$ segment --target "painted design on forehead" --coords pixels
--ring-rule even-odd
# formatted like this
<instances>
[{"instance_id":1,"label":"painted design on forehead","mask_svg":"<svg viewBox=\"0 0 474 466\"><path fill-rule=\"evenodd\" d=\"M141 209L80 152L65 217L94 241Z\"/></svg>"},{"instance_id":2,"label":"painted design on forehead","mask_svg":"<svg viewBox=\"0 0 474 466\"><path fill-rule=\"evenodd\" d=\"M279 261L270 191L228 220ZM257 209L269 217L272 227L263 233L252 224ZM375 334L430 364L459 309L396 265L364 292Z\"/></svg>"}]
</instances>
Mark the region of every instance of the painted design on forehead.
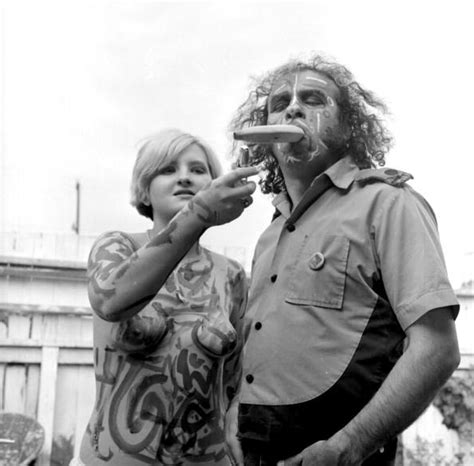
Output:
<instances>
[{"instance_id":1,"label":"painted design on forehead","mask_svg":"<svg viewBox=\"0 0 474 466\"><path fill-rule=\"evenodd\" d=\"M333 99L329 96L327 98L328 105L331 107L333 107L335 104Z\"/></svg>"},{"instance_id":2,"label":"painted design on forehead","mask_svg":"<svg viewBox=\"0 0 474 466\"><path fill-rule=\"evenodd\" d=\"M311 76L307 76L306 79L309 80L313 80L323 84L323 85L327 85L328 83L328 82L322 79Z\"/></svg>"},{"instance_id":3,"label":"painted design on forehead","mask_svg":"<svg viewBox=\"0 0 474 466\"><path fill-rule=\"evenodd\" d=\"M293 87L293 95L291 100L290 105L295 103L297 100L297 92L298 78L298 74L295 74L295 79Z\"/></svg>"}]
</instances>

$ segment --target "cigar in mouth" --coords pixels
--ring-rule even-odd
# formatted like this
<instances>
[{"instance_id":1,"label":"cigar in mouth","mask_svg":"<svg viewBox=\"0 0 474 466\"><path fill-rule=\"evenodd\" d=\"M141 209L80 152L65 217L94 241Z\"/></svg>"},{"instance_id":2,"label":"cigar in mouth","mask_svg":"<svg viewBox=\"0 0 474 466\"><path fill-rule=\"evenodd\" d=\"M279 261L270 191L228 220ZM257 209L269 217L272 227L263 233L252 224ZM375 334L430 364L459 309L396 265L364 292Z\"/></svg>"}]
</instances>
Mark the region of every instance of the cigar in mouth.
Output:
<instances>
[{"instance_id":1,"label":"cigar in mouth","mask_svg":"<svg viewBox=\"0 0 474 466\"><path fill-rule=\"evenodd\" d=\"M301 128L291 125L270 125L255 126L242 129L233 133L234 140L241 140L254 143L267 143L269 144L279 142L298 142L304 137L304 133Z\"/></svg>"}]
</instances>

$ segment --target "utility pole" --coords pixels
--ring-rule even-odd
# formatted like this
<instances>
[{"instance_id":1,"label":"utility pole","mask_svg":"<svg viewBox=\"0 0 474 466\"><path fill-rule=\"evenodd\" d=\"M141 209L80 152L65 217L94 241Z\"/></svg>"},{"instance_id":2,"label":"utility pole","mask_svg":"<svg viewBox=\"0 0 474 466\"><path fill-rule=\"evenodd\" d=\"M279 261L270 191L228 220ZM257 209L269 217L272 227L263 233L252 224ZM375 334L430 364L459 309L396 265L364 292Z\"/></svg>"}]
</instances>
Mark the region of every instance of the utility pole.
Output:
<instances>
[{"instance_id":1,"label":"utility pole","mask_svg":"<svg viewBox=\"0 0 474 466\"><path fill-rule=\"evenodd\" d=\"M4 231L6 228L6 216L5 212L7 203L5 199L7 191L6 184L6 156L5 152L6 148L5 140L6 136L5 132L6 104L5 82L6 78L6 68L5 70L6 60L5 56L6 54L6 34L5 30L6 26L6 6L2 5L0 8L0 231Z\"/></svg>"},{"instance_id":2,"label":"utility pole","mask_svg":"<svg viewBox=\"0 0 474 466\"><path fill-rule=\"evenodd\" d=\"M81 186L79 181L76 181L75 190L76 188L76 214L74 223L72 224L72 228L74 232L78 235L80 234L80 204L81 190Z\"/></svg>"}]
</instances>

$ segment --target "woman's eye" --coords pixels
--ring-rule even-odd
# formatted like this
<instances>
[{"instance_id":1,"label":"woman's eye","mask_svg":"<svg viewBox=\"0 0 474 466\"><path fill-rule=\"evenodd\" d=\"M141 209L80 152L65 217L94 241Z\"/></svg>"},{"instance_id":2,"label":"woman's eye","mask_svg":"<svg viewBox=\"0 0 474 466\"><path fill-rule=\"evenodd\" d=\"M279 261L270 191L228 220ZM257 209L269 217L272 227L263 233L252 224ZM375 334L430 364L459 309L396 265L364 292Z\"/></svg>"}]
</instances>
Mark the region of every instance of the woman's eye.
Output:
<instances>
[{"instance_id":1,"label":"woman's eye","mask_svg":"<svg viewBox=\"0 0 474 466\"><path fill-rule=\"evenodd\" d=\"M203 174L207 171L202 167L195 167L190 170L194 173L199 174Z\"/></svg>"},{"instance_id":2,"label":"woman's eye","mask_svg":"<svg viewBox=\"0 0 474 466\"><path fill-rule=\"evenodd\" d=\"M161 169L159 173L162 174L171 174L175 172L175 167L171 166L166 166Z\"/></svg>"}]
</instances>

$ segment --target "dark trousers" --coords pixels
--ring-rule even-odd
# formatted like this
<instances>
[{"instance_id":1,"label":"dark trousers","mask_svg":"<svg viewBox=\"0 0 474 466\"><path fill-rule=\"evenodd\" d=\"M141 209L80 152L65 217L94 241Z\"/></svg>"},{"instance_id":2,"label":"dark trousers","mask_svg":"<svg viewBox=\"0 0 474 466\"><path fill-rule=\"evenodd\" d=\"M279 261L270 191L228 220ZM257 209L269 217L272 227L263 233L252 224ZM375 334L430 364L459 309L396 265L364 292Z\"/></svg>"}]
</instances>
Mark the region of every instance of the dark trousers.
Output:
<instances>
[{"instance_id":1,"label":"dark trousers","mask_svg":"<svg viewBox=\"0 0 474 466\"><path fill-rule=\"evenodd\" d=\"M245 466L276 466L277 462L288 458L282 457L274 454L270 445L263 442L252 441L244 439L241 439L241 445L243 450ZM397 442L396 439L388 444L386 446L382 451L378 451L362 463L363 466L395 466L395 454L397 446Z\"/></svg>"}]
</instances>

